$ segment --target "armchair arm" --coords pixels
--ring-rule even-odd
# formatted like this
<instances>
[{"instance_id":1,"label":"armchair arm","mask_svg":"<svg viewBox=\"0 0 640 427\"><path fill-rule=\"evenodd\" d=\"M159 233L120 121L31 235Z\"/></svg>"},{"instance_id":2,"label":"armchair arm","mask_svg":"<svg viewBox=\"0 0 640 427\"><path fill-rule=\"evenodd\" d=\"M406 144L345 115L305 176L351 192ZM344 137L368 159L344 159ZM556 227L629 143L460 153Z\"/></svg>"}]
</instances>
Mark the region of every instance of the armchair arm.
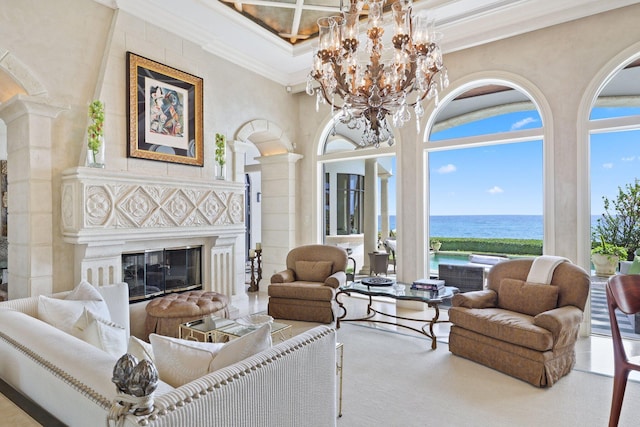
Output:
<instances>
[{"instance_id":1,"label":"armchair arm","mask_svg":"<svg viewBox=\"0 0 640 427\"><path fill-rule=\"evenodd\" d=\"M578 308L574 306L563 306L539 314L534 317L534 324L550 331L554 338L554 347L563 347L572 344L576 341L580 323L583 317L583 312Z\"/></svg>"},{"instance_id":2,"label":"armchair arm","mask_svg":"<svg viewBox=\"0 0 640 427\"><path fill-rule=\"evenodd\" d=\"M452 301L452 306L456 307L475 308L493 308L497 306L497 294L494 290L486 289L488 290L473 291L454 295Z\"/></svg>"},{"instance_id":3,"label":"armchair arm","mask_svg":"<svg viewBox=\"0 0 640 427\"><path fill-rule=\"evenodd\" d=\"M289 269L276 273L272 275L270 283L286 283L295 281L295 274L293 270Z\"/></svg>"},{"instance_id":4,"label":"armchair arm","mask_svg":"<svg viewBox=\"0 0 640 427\"><path fill-rule=\"evenodd\" d=\"M346 273L343 271L337 271L337 272L330 276L325 279L324 284L331 287L335 289L346 284Z\"/></svg>"}]
</instances>

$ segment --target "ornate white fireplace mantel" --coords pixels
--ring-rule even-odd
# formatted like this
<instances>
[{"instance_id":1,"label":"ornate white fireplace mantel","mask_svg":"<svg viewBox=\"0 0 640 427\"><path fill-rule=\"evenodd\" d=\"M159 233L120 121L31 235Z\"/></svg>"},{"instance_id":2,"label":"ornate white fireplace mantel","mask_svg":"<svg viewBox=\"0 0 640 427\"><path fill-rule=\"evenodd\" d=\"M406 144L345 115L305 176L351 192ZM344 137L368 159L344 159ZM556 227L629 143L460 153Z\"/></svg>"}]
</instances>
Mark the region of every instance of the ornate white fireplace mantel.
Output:
<instances>
[{"instance_id":1,"label":"ornate white fireplace mantel","mask_svg":"<svg viewBox=\"0 0 640 427\"><path fill-rule=\"evenodd\" d=\"M122 280L121 254L126 251L153 249L170 246L202 245L204 258L203 287L234 296L240 287L244 295L243 245L245 229L244 218L244 184L230 181L209 181L162 176L151 176L83 167L64 170L62 177L61 203L63 236L65 241L76 245L76 280L87 280L95 284L107 283ZM213 278L225 277L233 283L210 283Z\"/></svg>"}]
</instances>

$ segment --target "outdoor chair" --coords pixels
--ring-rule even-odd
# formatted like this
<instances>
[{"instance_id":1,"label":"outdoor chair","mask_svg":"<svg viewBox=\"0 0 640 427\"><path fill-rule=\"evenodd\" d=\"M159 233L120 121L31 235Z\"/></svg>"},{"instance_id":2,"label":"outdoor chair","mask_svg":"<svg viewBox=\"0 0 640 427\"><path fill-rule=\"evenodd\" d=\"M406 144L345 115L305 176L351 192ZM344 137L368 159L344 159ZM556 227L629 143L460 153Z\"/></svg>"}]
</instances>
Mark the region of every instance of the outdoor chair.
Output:
<instances>
[{"instance_id":1,"label":"outdoor chair","mask_svg":"<svg viewBox=\"0 0 640 427\"><path fill-rule=\"evenodd\" d=\"M614 354L614 379L612 400L609 423L609 427L617 426L621 411L626 386L629 373L633 370L640 371L640 355L630 358L626 354L615 312L617 308L626 315L634 315L640 312L640 275L614 275L607 282L606 289L607 303L610 321Z\"/></svg>"}]
</instances>

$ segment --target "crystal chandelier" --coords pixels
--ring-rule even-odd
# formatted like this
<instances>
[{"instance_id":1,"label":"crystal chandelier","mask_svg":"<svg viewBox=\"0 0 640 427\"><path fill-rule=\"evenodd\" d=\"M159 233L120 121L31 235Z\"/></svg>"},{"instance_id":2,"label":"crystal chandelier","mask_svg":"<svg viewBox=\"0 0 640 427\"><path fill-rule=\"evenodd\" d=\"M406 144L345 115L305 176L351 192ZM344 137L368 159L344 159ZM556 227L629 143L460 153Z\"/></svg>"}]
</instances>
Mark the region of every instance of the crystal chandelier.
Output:
<instances>
[{"instance_id":1,"label":"crystal chandelier","mask_svg":"<svg viewBox=\"0 0 640 427\"><path fill-rule=\"evenodd\" d=\"M363 148L370 146L379 147L380 143L385 141L391 146L394 142L393 134L389 128L389 117L394 127L401 127L411 119L410 107L415 111L418 132L420 129L419 118L424 115L423 100L435 97L437 103L438 91L448 86L447 70L443 63L441 50L438 44L441 34L433 32L433 22L423 15L412 16L412 0L400 0L392 5L392 15L395 31L391 41L394 50L385 49L383 44L384 24L383 0L351 0L347 11L340 5L341 15L318 19L319 35L318 47L307 83L307 94L316 96L316 111L321 103L328 103L338 119L352 130L364 127L362 141L357 143ZM365 49L360 48L358 39L360 18L365 3L368 4L367 41ZM314 89L313 80L319 82L319 87Z\"/></svg>"}]
</instances>

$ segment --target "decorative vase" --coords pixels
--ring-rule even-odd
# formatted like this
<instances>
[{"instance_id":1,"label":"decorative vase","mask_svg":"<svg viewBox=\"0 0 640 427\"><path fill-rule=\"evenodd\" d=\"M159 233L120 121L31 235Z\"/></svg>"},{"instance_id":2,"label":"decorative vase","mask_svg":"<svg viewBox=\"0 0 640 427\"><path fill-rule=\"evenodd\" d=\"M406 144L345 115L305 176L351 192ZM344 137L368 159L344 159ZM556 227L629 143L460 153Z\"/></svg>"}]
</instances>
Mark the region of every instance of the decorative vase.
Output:
<instances>
[{"instance_id":1,"label":"decorative vase","mask_svg":"<svg viewBox=\"0 0 640 427\"><path fill-rule=\"evenodd\" d=\"M86 161L87 166L95 168L105 168L105 143L104 136L99 136L100 143L96 152L87 147L87 163Z\"/></svg>"},{"instance_id":2,"label":"decorative vase","mask_svg":"<svg viewBox=\"0 0 640 427\"><path fill-rule=\"evenodd\" d=\"M225 172L224 165L220 165L219 163L216 163L216 177L214 177L218 180L224 180L225 178Z\"/></svg>"},{"instance_id":3,"label":"decorative vase","mask_svg":"<svg viewBox=\"0 0 640 427\"><path fill-rule=\"evenodd\" d=\"M593 264L595 268L595 272L597 276L606 277L616 274L616 269L618 265L619 257L615 255L597 254L592 254L591 259Z\"/></svg>"}]
</instances>

